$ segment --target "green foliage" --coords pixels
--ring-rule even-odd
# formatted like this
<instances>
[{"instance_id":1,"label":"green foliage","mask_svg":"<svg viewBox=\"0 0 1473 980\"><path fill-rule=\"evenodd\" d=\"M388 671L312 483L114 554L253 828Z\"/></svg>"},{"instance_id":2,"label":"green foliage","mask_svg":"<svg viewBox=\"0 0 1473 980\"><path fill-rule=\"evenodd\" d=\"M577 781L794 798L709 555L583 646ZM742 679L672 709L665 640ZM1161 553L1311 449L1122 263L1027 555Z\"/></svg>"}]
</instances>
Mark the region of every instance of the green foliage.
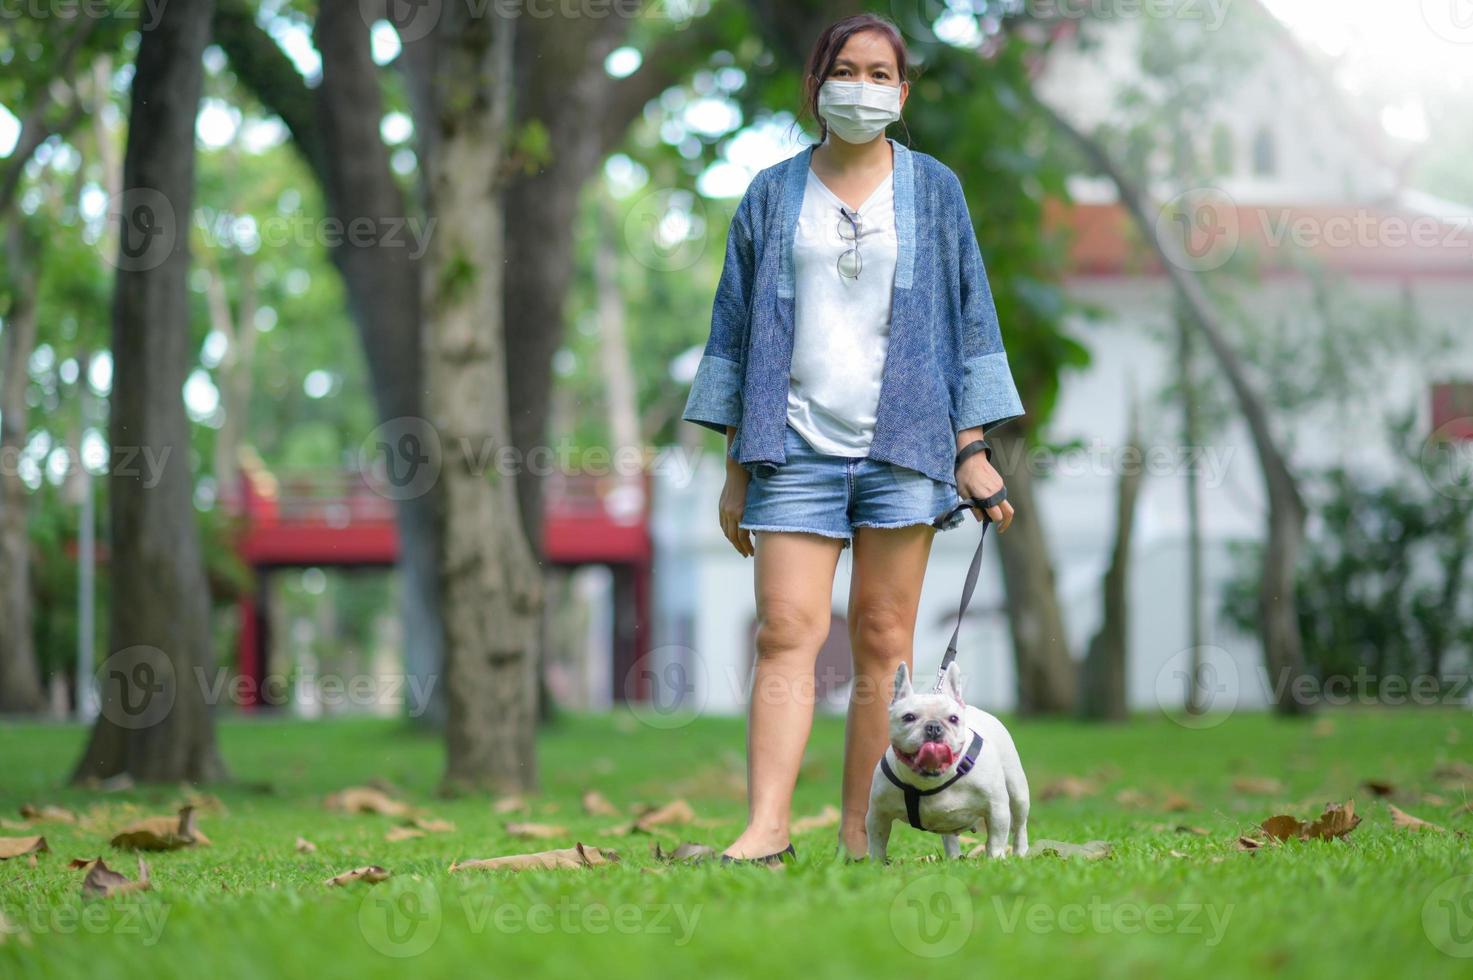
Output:
<instances>
[{"instance_id":1,"label":"green foliage","mask_svg":"<svg viewBox=\"0 0 1473 980\"><path fill-rule=\"evenodd\" d=\"M1409 419L1396 428L1406 450L1393 480L1334 467L1304 480L1311 511L1310 530L1298 580L1299 616L1307 663L1322 678L1366 678L1366 688L1373 693L1390 679L1454 676L1466 678L1473 667L1473 609L1467 585L1470 546L1473 542L1473 486L1448 481L1446 474L1428 469ZM1228 618L1243 630L1256 629L1259 545L1240 548L1238 571L1227 590L1224 606Z\"/></svg>"},{"instance_id":2,"label":"green foliage","mask_svg":"<svg viewBox=\"0 0 1473 980\"><path fill-rule=\"evenodd\" d=\"M913 146L940 159L959 175L984 258L1014 376L1027 407L1030 432L1036 436L1045 430L1066 373L1089 365L1089 349L1066 327L1066 318L1081 311L1062 290L1067 244L1062 235L1050 232L1044 213L1046 201L1067 202L1068 159L1046 121L1037 115L1024 95L1031 84L1028 65L1039 53L1023 36L1012 33L991 57L983 60L976 52L941 44L916 46L913 53L922 64L903 113Z\"/></svg>"}]
</instances>

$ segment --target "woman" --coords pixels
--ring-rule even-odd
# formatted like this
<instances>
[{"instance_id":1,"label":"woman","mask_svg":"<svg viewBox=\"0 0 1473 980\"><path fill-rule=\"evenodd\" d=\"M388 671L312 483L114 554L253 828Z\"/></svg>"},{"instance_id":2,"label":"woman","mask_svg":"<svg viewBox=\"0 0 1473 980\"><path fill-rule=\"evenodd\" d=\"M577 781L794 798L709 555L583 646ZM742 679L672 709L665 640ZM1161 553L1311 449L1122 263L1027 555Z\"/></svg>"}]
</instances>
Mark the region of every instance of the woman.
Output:
<instances>
[{"instance_id":1,"label":"woman","mask_svg":"<svg viewBox=\"0 0 1473 980\"><path fill-rule=\"evenodd\" d=\"M856 15L832 24L815 42L805 75L805 110L817 120L821 142L756 175L732 218L709 338L682 417L727 434L728 459L719 508L722 531L743 556L754 556L758 626L748 737L748 826L724 853L731 860L779 861L788 854L791 799L812 720L815 662L829 629L833 576L841 549L853 544L848 619L855 671L846 730L840 842L851 858L866 854L864 822L872 773L887 744L888 689L899 662L910 664L917 607L934 530L961 522L960 498L983 502L1004 488L982 441L985 431L1023 413L1000 338L994 304L960 184L947 166L884 137L908 98L906 47L892 23L872 15ZM1004 531L1013 515L1005 500L985 513Z\"/></svg>"}]
</instances>

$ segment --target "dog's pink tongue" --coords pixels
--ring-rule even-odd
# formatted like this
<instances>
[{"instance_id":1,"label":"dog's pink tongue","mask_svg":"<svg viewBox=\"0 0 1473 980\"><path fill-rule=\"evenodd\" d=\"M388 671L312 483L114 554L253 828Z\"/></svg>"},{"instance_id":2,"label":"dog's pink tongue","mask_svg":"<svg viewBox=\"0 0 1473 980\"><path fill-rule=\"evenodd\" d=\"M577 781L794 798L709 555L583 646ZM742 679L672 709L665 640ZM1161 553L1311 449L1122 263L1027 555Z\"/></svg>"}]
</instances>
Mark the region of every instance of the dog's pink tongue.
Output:
<instances>
[{"instance_id":1,"label":"dog's pink tongue","mask_svg":"<svg viewBox=\"0 0 1473 980\"><path fill-rule=\"evenodd\" d=\"M933 771L941 770L947 768L952 760L952 753L950 747L941 742L925 742L915 755L917 768Z\"/></svg>"}]
</instances>

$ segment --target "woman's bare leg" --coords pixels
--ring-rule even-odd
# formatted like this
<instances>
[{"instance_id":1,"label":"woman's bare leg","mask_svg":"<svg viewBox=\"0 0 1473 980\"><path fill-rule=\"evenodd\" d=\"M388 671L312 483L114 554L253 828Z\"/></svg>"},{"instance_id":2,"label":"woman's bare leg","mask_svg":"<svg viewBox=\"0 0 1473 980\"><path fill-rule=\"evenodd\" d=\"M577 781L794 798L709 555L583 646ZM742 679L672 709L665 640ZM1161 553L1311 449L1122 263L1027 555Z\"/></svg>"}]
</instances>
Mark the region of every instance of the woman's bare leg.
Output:
<instances>
[{"instance_id":1,"label":"woman's bare leg","mask_svg":"<svg viewBox=\"0 0 1473 980\"><path fill-rule=\"evenodd\" d=\"M935 530L929 524L899 528L856 528L848 617L854 668L854 682L847 716L840 830L841 843L851 857L860 858L868 852L865 819L874 769L888 744L888 709L895 671L901 662L911 665L918 603Z\"/></svg>"},{"instance_id":2,"label":"woman's bare leg","mask_svg":"<svg viewBox=\"0 0 1473 980\"><path fill-rule=\"evenodd\" d=\"M815 697L814 687L816 658L829 630L834 572L842 546L841 540L808 533L756 532L755 581L758 624L748 731L748 827L724 852L735 857L759 857L780 851L788 845L791 802L802 757L811 729Z\"/></svg>"}]
</instances>

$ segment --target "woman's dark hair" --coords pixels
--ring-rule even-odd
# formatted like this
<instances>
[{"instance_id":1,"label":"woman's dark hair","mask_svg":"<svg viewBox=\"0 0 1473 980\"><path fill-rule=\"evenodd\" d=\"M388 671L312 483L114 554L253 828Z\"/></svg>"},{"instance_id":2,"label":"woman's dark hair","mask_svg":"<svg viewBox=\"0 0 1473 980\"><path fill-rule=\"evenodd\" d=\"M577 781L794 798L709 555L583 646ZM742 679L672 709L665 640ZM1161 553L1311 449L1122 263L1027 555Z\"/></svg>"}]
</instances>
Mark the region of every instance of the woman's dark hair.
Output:
<instances>
[{"instance_id":1,"label":"woman's dark hair","mask_svg":"<svg viewBox=\"0 0 1473 980\"><path fill-rule=\"evenodd\" d=\"M866 31L877 31L890 43L895 55L899 83L908 80L909 54L898 28L888 19L869 13L861 13L838 20L823 31L816 41L807 60L804 79L803 105L798 117L811 116L819 127L820 141L827 138L827 126L818 111L819 89L833 69L834 64L845 45L853 35Z\"/></svg>"}]
</instances>

